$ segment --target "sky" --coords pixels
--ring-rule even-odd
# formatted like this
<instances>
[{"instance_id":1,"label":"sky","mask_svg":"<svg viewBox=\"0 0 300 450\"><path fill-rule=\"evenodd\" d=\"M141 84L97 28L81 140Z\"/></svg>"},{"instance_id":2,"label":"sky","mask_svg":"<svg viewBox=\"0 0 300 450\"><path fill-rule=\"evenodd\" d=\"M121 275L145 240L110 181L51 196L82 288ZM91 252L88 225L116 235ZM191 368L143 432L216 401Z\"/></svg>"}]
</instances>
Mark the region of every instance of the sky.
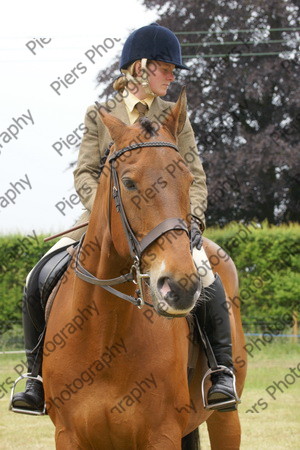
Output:
<instances>
[{"instance_id":1,"label":"sky","mask_svg":"<svg viewBox=\"0 0 300 450\"><path fill-rule=\"evenodd\" d=\"M61 1L41 2L29 0L25 2L11 0L0 8L2 20L0 37L0 234L32 234L33 230L37 233L52 234L63 231L73 226L83 209L74 188L73 171L67 167L78 158L75 147L82 135L83 121L87 107L95 102L102 89L96 85L96 77L99 70L105 69L120 52L125 41L131 31L155 21L157 14L144 8L138 0L86 1Z\"/></svg>"}]
</instances>

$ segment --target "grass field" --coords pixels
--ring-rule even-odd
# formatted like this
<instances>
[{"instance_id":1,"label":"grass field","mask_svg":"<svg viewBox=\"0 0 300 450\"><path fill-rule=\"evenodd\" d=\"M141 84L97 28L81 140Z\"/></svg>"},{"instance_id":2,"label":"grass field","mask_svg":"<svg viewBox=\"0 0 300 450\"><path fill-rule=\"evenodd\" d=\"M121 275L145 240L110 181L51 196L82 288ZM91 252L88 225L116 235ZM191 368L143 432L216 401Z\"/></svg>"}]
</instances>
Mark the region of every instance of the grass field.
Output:
<instances>
[{"instance_id":1,"label":"grass field","mask_svg":"<svg viewBox=\"0 0 300 450\"><path fill-rule=\"evenodd\" d=\"M300 344L272 342L260 349L256 349L251 359L249 356L249 367L246 385L241 404L239 408L242 427L242 450L290 449L295 450L300 449L300 409L299 405L300 395ZM8 377L15 379L17 375L14 369L18 364L23 365L24 355L0 355L0 450L7 450L31 449L50 450L55 449L54 440L54 428L48 416L40 417L30 416L8 412L9 392L5 394L4 390L9 390L9 382ZM201 439L201 449L206 450L210 449L205 425L201 425L200 429Z\"/></svg>"}]
</instances>

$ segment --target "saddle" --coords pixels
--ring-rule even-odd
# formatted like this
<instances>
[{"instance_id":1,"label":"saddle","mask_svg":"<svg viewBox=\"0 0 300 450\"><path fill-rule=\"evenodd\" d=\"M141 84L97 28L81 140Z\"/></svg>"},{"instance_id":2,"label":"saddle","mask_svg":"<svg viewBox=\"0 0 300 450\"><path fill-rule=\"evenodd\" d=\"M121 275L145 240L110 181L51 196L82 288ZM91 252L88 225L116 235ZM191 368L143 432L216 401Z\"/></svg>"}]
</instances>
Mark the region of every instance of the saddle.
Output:
<instances>
[{"instance_id":1,"label":"saddle","mask_svg":"<svg viewBox=\"0 0 300 450\"><path fill-rule=\"evenodd\" d=\"M44 256L34 268L31 275L27 293L29 296L38 294L39 295L42 308L45 312L48 299L53 290L57 285L68 267L72 257L72 252L69 248L75 248L78 242L74 242L73 244L69 244L54 251Z\"/></svg>"}]
</instances>

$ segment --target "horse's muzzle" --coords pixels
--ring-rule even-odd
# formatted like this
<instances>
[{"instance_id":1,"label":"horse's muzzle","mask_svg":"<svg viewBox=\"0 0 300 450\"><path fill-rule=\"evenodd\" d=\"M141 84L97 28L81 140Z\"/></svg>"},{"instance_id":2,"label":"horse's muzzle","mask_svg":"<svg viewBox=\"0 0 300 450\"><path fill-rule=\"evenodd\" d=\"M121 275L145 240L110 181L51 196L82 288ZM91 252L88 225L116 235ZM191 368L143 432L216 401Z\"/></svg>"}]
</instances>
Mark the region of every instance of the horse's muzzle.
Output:
<instances>
[{"instance_id":1,"label":"horse's muzzle","mask_svg":"<svg viewBox=\"0 0 300 450\"><path fill-rule=\"evenodd\" d=\"M185 278L178 281L171 277L165 276L161 276L157 282L158 302L157 309L162 315L175 316L186 316L194 306L200 295L201 291L200 277L195 277L195 279L191 280L187 283Z\"/></svg>"}]
</instances>

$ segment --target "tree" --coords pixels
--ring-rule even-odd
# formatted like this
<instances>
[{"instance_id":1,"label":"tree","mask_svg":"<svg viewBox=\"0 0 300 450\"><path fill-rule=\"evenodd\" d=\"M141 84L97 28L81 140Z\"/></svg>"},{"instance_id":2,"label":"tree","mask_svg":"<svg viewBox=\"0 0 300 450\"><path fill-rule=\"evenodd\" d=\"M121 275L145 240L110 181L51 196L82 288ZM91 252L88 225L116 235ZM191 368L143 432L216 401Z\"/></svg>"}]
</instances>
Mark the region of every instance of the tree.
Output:
<instances>
[{"instance_id":1,"label":"tree","mask_svg":"<svg viewBox=\"0 0 300 450\"><path fill-rule=\"evenodd\" d=\"M176 32L181 43L185 61L190 68L190 72L181 71L165 99L175 101L183 84L187 85L187 89L190 117L206 173L209 192L209 203L207 213L208 225L218 223L222 225L232 220L259 221L267 219L271 224L299 220L300 212L299 193L299 167L300 95L299 78L300 58L299 7L291 0L275 0L271 2L256 0L228 1L214 0L200 4L197 0L182 1L143 0L143 4L148 8L157 10L159 17L158 23ZM98 74L98 83L104 83L119 75L117 60L112 66ZM101 99L106 98L112 91L111 85L104 89ZM210 57L217 54L226 56Z\"/></svg>"}]
</instances>

